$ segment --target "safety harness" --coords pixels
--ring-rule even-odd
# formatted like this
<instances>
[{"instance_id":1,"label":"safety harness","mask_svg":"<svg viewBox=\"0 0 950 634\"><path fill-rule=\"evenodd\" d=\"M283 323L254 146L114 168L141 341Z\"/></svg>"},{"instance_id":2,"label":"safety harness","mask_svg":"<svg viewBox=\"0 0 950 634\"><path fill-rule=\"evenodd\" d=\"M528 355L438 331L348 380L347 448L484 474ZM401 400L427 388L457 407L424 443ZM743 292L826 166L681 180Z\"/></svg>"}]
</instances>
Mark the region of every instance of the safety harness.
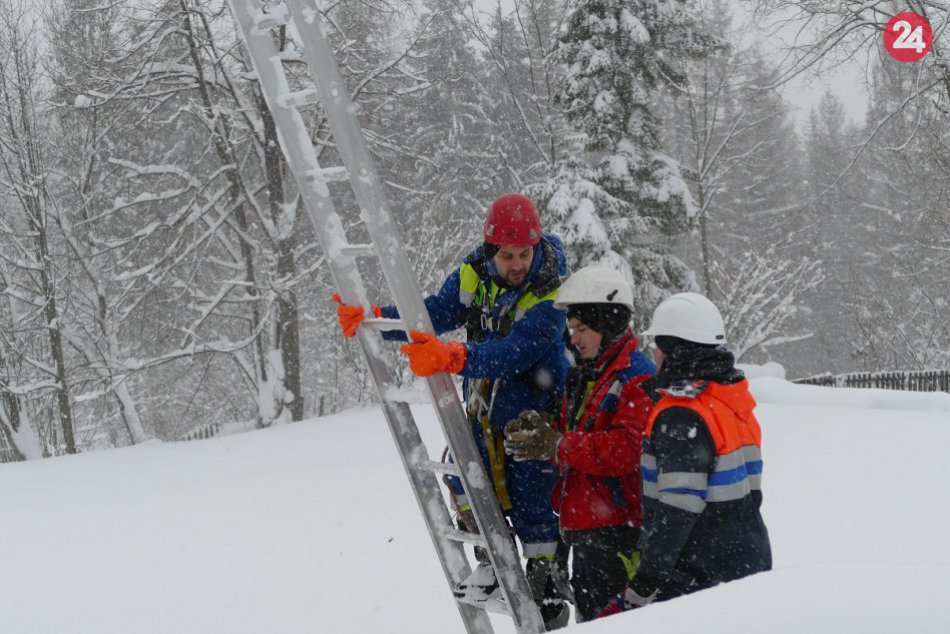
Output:
<instances>
[{"instance_id":1,"label":"safety harness","mask_svg":"<svg viewBox=\"0 0 950 634\"><path fill-rule=\"evenodd\" d=\"M552 245L543 237L539 245L541 262L537 271L527 283L516 291L505 287L495 281L489 271L487 255L481 247L470 255L460 269L459 301L466 309L465 323L468 342L482 343L493 333L496 340L508 337L515 323L539 302L555 300L562 281L558 273L558 264ZM490 419L495 399L501 385L501 379L470 379L468 393L467 412L470 419L478 422L482 430L497 498L505 511L512 507L505 481L503 434L492 430ZM499 305L509 307L497 313ZM516 298L508 294L518 292ZM533 374L533 367L525 372Z\"/></svg>"}]
</instances>

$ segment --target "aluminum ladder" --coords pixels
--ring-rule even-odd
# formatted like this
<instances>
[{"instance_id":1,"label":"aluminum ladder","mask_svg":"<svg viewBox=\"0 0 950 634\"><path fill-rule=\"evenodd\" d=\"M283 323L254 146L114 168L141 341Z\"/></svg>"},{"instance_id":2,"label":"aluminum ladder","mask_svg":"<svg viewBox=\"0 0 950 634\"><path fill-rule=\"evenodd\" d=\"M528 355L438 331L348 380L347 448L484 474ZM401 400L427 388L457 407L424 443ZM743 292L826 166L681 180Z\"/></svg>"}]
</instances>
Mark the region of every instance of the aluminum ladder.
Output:
<instances>
[{"instance_id":1,"label":"aluminum ladder","mask_svg":"<svg viewBox=\"0 0 950 634\"><path fill-rule=\"evenodd\" d=\"M503 612L512 618L518 634L545 632L509 531L484 468L451 376L441 372L426 381L447 444L455 459L454 465L430 459L410 410L406 391L397 388L393 356L374 329L433 330L423 299L405 253L347 89L326 36L323 20L315 0L287 0L263 10L258 0L229 0L234 18L238 22L265 99L275 121L279 140L344 303L370 307L356 262L356 257L377 256L401 316L398 320L374 318L370 312L355 335L379 393L382 408L451 589L472 571L463 548L465 543L484 547L494 568L503 599L473 605L455 598L468 634L489 634L493 632L486 610ZM326 184L345 171L348 176L372 244L350 244ZM298 107L317 102L323 107L345 167L321 168ZM314 83L313 88L292 92L271 30L286 25L302 50ZM454 527L437 475L446 473L460 477L480 532L476 535Z\"/></svg>"}]
</instances>

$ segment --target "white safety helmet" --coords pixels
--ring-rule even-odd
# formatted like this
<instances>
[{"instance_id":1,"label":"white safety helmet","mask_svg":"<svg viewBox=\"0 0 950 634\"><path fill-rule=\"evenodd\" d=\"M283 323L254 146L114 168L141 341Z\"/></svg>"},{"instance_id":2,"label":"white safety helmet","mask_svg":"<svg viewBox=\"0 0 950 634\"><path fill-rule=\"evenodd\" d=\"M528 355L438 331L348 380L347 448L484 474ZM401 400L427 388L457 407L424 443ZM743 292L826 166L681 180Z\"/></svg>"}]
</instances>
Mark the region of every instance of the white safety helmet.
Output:
<instances>
[{"instance_id":1,"label":"white safety helmet","mask_svg":"<svg viewBox=\"0 0 950 634\"><path fill-rule=\"evenodd\" d=\"M633 310L633 292L630 285L619 271L605 266L592 265L583 268L570 275L566 281L561 285L557 298L554 304L555 308L564 309L575 304L588 304L595 303L618 304Z\"/></svg>"},{"instance_id":2,"label":"white safety helmet","mask_svg":"<svg viewBox=\"0 0 950 634\"><path fill-rule=\"evenodd\" d=\"M641 334L653 336L671 336L701 344L725 344L725 331L723 319L718 309L707 297L696 293L686 292L673 295L661 302L655 309L650 327Z\"/></svg>"}]
</instances>

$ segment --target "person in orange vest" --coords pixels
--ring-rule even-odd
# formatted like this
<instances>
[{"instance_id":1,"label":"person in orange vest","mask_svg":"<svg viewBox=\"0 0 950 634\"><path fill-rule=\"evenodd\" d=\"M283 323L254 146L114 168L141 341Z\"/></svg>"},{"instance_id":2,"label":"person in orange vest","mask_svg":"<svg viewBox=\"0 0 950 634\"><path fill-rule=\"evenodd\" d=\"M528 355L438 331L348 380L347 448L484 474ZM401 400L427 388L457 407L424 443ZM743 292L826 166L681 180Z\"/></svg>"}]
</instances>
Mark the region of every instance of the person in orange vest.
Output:
<instances>
[{"instance_id":1,"label":"person in orange vest","mask_svg":"<svg viewBox=\"0 0 950 634\"><path fill-rule=\"evenodd\" d=\"M658 367L655 389L659 397L645 429L641 462L644 502L644 530L640 541L641 557L637 570L625 591L606 612L637 608L771 569L772 561L768 532L760 512L762 467L761 431L753 411L756 405L742 372L735 368L733 354L725 348L724 320L713 302L697 293L680 293L667 298L655 309L650 328L643 334L653 336L656 347L654 358Z\"/></svg>"}]
</instances>

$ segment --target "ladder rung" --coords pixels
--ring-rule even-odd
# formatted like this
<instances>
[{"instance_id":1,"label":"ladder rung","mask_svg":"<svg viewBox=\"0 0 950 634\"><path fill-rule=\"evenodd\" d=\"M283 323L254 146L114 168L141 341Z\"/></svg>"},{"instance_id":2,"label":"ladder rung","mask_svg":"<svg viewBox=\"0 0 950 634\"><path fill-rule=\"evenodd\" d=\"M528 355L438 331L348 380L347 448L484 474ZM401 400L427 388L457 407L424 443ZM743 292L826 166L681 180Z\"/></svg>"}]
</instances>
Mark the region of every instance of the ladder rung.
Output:
<instances>
[{"instance_id":1,"label":"ladder rung","mask_svg":"<svg viewBox=\"0 0 950 634\"><path fill-rule=\"evenodd\" d=\"M386 389L385 394L387 400L409 404L431 404L431 393L426 389L392 388Z\"/></svg>"},{"instance_id":2,"label":"ladder rung","mask_svg":"<svg viewBox=\"0 0 950 634\"><path fill-rule=\"evenodd\" d=\"M299 107L319 102L319 97L317 91L312 88L289 93L281 96L278 100L281 106L288 108L295 107Z\"/></svg>"},{"instance_id":3,"label":"ladder rung","mask_svg":"<svg viewBox=\"0 0 950 634\"><path fill-rule=\"evenodd\" d=\"M360 325L379 330L403 330L405 326L402 320L398 319L380 318L365 318Z\"/></svg>"},{"instance_id":4,"label":"ladder rung","mask_svg":"<svg viewBox=\"0 0 950 634\"><path fill-rule=\"evenodd\" d=\"M438 474L459 475L459 469L457 464L446 462L440 462L429 460L425 460L417 464L419 468Z\"/></svg>"},{"instance_id":5,"label":"ladder rung","mask_svg":"<svg viewBox=\"0 0 950 634\"><path fill-rule=\"evenodd\" d=\"M322 168L320 171L324 179L328 181L346 181L349 177L349 172L345 166L334 166Z\"/></svg>"},{"instance_id":6,"label":"ladder rung","mask_svg":"<svg viewBox=\"0 0 950 634\"><path fill-rule=\"evenodd\" d=\"M506 601L495 593L488 600L478 600L468 599L464 597L456 597L456 601L479 608L487 612L502 614L511 616L511 611Z\"/></svg>"},{"instance_id":7,"label":"ladder rung","mask_svg":"<svg viewBox=\"0 0 950 634\"><path fill-rule=\"evenodd\" d=\"M376 255L375 247L371 244L349 244L340 248L340 252L341 254L353 257L367 257Z\"/></svg>"},{"instance_id":8,"label":"ladder rung","mask_svg":"<svg viewBox=\"0 0 950 634\"><path fill-rule=\"evenodd\" d=\"M348 180L349 176L347 169L343 166L335 166L333 167L323 168L315 170L309 170L304 173L304 177L307 181L314 182L324 182L343 181Z\"/></svg>"},{"instance_id":9,"label":"ladder rung","mask_svg":"<svg viewBox=\"0 0 950 634\"><path fill-rule=\"evenodd\" d=\"M288 24L291 19L288 7L283 3L273 6L270 12L266 13L262 11L258 13L254 16L254 24L258 29L267 30Z\"/></svg>"},{"instance_id":10,"label":"ladder rung","mask_svg":"<svg viewBox=\"0 0 950 634\"><path fill-rule=\"evenodd\" d=\"M486 547L486 542L483 536L477 533L473 533L456 529L448 529L443 532L445 537L454 541L460 542L474 546Z\"/></svg>"}]
</instances>

